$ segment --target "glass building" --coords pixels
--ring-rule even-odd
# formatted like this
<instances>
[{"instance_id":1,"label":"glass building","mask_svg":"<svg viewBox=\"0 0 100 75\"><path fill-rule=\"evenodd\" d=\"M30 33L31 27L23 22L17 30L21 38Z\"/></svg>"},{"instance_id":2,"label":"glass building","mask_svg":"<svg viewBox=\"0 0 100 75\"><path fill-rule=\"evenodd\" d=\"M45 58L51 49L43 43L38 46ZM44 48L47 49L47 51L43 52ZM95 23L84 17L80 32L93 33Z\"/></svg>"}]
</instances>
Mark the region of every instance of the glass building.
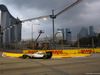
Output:
<instances>
[{"instance_id":1,"label":"glass building","mask_svg":"<svg viewBox=\"0 0 100 75\"><path fill-rule=\"evenodd\" d=\"M57 31L62 31L63 39L66 39L69 43L72 39L72 35L70 29L71 28L65 28L67 29L61 28L63 29L57 29Z\"/></svg>"},{"instance_id":2,"label":"glass building","mask_svg":"<svg viewBox=\"0 0 100 75\"><path fill-rule=\"evenodd\" d=\"M68 42L72 41L72 35L70 29L71 28L66 28L66 39Z\"/></svg>"},{"instance_id":3,"label":"glass building","mask_svg":"<svg viewBox=\"0 0 100 75\"><path fill-rule=\"evenodd\" d=\"M93 26L89 26L89 36L96 36L98 34L94 32L94 27Z\"/></svg>"},{"instance_id":4,"label":"glass building","mask_svg":"<svg viewBox=\"0 0 100 75\"><path fill-rule=\"evenodd\" d=\"M78 35L79 38L84 38L88 37L88 29L84 27L82 27L81 30Z\"/></svg>"},{"instance_id":5,"label":"glass building","mask_svg":"<svg viewBox=\"0 0 100 75\"><path fill-rule=\"evenodd\" d=\"M1 22L0 24L1 24L1 31L3 32L3 34L1 39L2 39L2 43L14 43L15 41L20 42L21 41L21 27L22 27L22 24L21 23L16 24L16 22L21 21L18 18L15 18L9 13L8 9L6 8L6 6L3 5L0 5L0 16L1 16L1 21L0 22ZM13 26L11 26L13 24ZM7 29L5 29L6 27ZM15 25L14 25L15 24ZM5 30L4 29L5 29Z\"/></svg>"}]
</instances>

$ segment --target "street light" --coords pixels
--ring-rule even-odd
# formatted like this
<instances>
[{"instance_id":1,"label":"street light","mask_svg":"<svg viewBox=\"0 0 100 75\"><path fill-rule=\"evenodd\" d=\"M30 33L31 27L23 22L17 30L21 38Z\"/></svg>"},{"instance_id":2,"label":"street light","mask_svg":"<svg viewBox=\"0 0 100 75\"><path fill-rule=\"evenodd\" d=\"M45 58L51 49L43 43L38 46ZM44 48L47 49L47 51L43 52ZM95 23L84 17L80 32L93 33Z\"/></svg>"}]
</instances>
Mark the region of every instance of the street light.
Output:
<instances>
[{"instance_id":1,"label":"street light","mask_svg":"<svg viewBox=\"0 0 100 75\"><path fill-rule=\"evenodd\" d=\"M46 16L45 18L44 16L43 20L47 20Z\"/></svg>"},{"instance_id":2,"label":"street light","mask_svg":"<svg viewBox=\"0 0 100 75\"><path fill-rule=\"evenodd\" d=\"M32 49L34 49L34 45L33 34L33 23L32 25L32 42L33 44Z\"/></svg>"},{"instance_id":3,"label":"street light","mask_svg":"<svg viewBox=\"0 0 100 75\"><path fill-rule=\"evenodd\" d=\"M54 14L54 10L52 10L52 14L51 18L52 18L53 30L53 41L54 49L56 49L55 42L55 36L54 32L55 34L54 27L54 20L56 17Z\"/></svg>"}]
</instances>

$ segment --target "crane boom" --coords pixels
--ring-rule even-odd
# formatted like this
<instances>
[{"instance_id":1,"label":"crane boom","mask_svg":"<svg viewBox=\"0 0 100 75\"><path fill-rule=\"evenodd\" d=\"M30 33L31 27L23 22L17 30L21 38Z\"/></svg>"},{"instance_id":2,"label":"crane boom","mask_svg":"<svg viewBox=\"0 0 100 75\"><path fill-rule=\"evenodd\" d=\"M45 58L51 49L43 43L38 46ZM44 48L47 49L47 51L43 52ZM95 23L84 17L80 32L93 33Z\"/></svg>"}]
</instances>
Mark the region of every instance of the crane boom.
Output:
<instances>
[{"instance_id":1,"label":"crane boom","mask_svg":"<svg viewBox=\"0 0 100 75\"><path fill-rule=\"evenodd\" d=\"M78 0L72 4L58 13L58 14L55 15L56 17L61 14L65 12L67 10L71 8L76 5L82 1L84 0Z\"/></svg>"}]
</instances>

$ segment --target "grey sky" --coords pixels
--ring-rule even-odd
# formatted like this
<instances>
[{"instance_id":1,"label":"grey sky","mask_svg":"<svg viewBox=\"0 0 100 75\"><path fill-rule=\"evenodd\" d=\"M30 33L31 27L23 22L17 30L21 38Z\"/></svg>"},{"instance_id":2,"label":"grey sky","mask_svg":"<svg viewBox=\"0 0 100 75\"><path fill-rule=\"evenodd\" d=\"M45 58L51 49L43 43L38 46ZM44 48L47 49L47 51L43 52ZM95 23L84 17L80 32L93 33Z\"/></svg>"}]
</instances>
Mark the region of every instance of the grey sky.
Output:
<instances>
[{"instance_id":1,"label":"grey sky","mask_svg":"<svg viewBox=\"0 0 100 75\"><path fill-rule=\"evenodd\" d=\"M59 28L70 28L72 32L72 36L76 36L79 31L83 26L86 27L91 26L91 25L95 27L95 30L96 28L99 33L100 31L99 32L100 24L100 14L99 16L100 10L100 0L82 0L84 1L80 3L74 7L67 11L62 14L55 19L55 33L58 27ZM58 8L60 9L55 10L55 13L57 13L69 5L73 2L77 0L0 0L1 5L2 4L5 4L10 12L14 17L19 17L22 21L22 19L26 19L42 16L46 15L50 15L51 14L51 10L54 9ZM27 23L23 24L23 29L22 31L24 40L26 38L31 38L31 24L34 24L34 37L36 37L38 32L39 29L40 31L40 29L45 31L45 32L42 36L42 37L48 35L46 34L50 35L52 32L52 21L51 19L47 19L47 21L39 20L39 23L37 23L34 21L30 23ZM35 24L41 24L37 26ZM59 7L63 6L64 7L60 8Z\"/></svg>"}]
</instances>

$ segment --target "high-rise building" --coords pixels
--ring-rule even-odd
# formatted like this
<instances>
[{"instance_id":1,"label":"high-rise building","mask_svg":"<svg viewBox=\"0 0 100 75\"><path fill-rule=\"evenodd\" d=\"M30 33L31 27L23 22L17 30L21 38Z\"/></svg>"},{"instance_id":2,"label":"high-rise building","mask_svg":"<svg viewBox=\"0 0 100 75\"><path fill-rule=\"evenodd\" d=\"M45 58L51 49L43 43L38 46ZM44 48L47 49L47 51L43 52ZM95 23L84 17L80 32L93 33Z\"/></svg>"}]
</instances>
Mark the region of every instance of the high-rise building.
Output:
<instances>
[{"instance_id":1,"label":"high-rise building","mask_svg":"<svg viewBox=\"0 0 100 75\"><path fill-rule=\"evenodd\" d=\"M65 28L67 29L61 28L63 29L57 29L57 31L62 31L63 39L65 39L70 42L72 39L72 35L70 29L71 28Z\"/></svg>"},{"instance_id":2,"label":"high-rise building","mask_svg":"<svg viewBox=\"0 0 100 75\"><path fill-rule=\"evenodd\" d=\"M70 42L71 40L72 42L72 35L70 29L71 28L66 28L66 40Z\"/></svg>"},{"instance_id":3,"label":"high-rise building","mask_svg":"<svg viewBox=\"0 0 100 75\"><path fill-rule=\"evenodd\" d=\"M57 30L56 38L57 40L61 40L63 36L62 31L60 29L58 32Z\"/></svg>"},{"instance_id":4,"label":"high-rise building","mask_svg":"<svg viewBox=\"0 0 100 75\"><path fill-rule=\"evenodd\" d=\"M93 36L94 32L93 30L93 26L89 26L89 35L92 36Z\"/></svg>"},{"instance_id":5,"label":"high-rise building","mask_svg":"<svg viewBox=\"0 0 100 75\"><path fill-rule=\"evenodd\" d=\"M65 36L64 33L64 28L60 29L57 29L57 31L62 31L63 38L63 40Z\"/></svg>"},{"instance_id":6,"label":"high-rise building","mask_svg":"<svg viewBox=\"0 0 100 75\"><path fill-rule=\"evenodd\" d=\"M89 36L96 36L98 34L94 32L94 27L93 26L89 26Z\"/></svg>"},{"instance_id":7,"label":"high-rise building","mask_svg":"<svg viewBox=\"0 0 100 75\"><path fill-rule=\"evenodd\" d=\"M4 33L3 34L1 38L2 39L2 43L7 43L12 42L12 43L16 41L18 42L21 41L21 29L22 25L23 24L19 23L14 26L14 25L7 29L4 28L10 27L9 26L12 24L14 24L19 21L21 21L17 18L18 19L15 18L11 15L6 7L7 6L1 5L0 6L1 14L0 12L1 18L1 31L4 29L6 29L2 32Z\"/></svg>"},{"instance_id":8,"label":"high-rise building","mask_svg":"<svg viewBox=\"0 0 100 75\"><path fill-rule=\"evenodd\" d=\"M77 38L84 38L88 37L88 29L84 27L82 27L81 30L77 36L79 37Z\"/></svg>"}]
</instances>

